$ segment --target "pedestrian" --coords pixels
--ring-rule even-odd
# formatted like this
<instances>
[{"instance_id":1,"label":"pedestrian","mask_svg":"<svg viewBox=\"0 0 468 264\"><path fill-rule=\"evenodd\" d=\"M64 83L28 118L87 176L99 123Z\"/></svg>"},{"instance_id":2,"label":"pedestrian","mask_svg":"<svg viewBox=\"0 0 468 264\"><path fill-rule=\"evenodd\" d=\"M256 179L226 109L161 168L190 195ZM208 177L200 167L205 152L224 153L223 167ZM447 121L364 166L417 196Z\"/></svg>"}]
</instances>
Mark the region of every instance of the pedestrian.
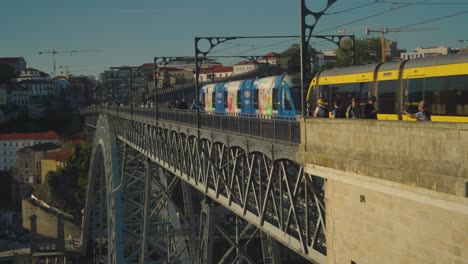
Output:
<instances>
[{"instance_id":1,"label":"pedestrian","mask_svg":"<svg viewBox=\"0 0 468 264\"><path fill-rule=\"evenodd\" d=\"M418 108L419 112L415 113L417 114L412 114L408 112L405 109L404 113L409 117L417 120L418 121L431 121L431 115L426 103L424 101L420 101Z\"/></svg>"},{"instance_id":2,"label":"pedestrian","mask_svg":"<svg viewBox=\"0 0 468 264\"><path fill-rule=\"evenodd\" d=\"M311 103L309 102L307 102L306 105L306 116L309 117L313 116L313 112Z\"/></svg>"},{"instance_id":3,"label":"pedestrian","mask_svg":"<svg viewBox=\"0 0 468 264\"><path fill-rule=\"evenodd\" d=\"M364 115L365 119L378 119L377 116L377 110L375 106L376 98L375 96L371 96L368 98L368 102L365 106L364 111Z\"/></svg>"},{"instance_id":4,"label":"pedestrian","mask_svg":"<svg viewBox=\"0 0 468 264\"><path fill-rule=\"evenodd\" d=\"M196 110L197 108L196 100L194 99L192 104L190 108L192 110Z\"/></svg>"},{"instance_id":5,"label":"pedestrian","mask_svg":"<svg viewBox=\"0 0 468 264\"><path fill-rule=\"evenodd\" d=\"M347 118L350 119L362 119L363 117L362 111L360 106L359 101L357 98L352 98L351 104L347 109Z\"/></svg>"},{"instance_id":6,"label":"pedestrian","mask_svg":"<svg viewBox=\"0 0 468 264\"><path fill-rule=\"evenodd\" d=\"M345 110L342 108L340 100L335 100L334 103L334 108L332 112L334 118L346 118Z\"/></svg>"},{"instance_id":7,"label":"pedestrian","mask_svg":"<svg viewBox=\"0 0 468 264\"><path fill-rule=\"evenodd\" d=\"M324 100L320 99L317 101L317 105L318 105L315 110L313 116L317 118L329 118L329 111L325 104Z\"/></svg>"},{"instance_id":8,"label":"pedestrian","mask_svg":"<svg viewBox=\"0 0 468 264\"><path fill-rule=\"evenodd\" d=\"M186 110L189 108L187 103L185 99L182 99L181 103L180 101L179 109Z\"/></svg>"}]
</instances>

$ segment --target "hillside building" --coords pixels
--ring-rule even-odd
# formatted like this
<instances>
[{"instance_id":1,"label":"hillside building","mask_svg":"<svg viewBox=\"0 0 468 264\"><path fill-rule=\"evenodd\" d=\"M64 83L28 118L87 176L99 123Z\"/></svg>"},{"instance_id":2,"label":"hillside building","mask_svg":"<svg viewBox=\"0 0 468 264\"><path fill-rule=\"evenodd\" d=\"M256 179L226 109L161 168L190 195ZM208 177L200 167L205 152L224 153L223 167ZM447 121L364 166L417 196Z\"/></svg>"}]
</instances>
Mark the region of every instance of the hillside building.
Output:
<instances>
[{"instance_id":1,"label":"hillside building","mask_svg":"<svg viewBox=\"0 0 468 264\"><path fill-rule=\"evenodd\" d=\"M4 171L8 170L13 167L16 163L17 159L17 151L25 147L32 146L38 144L50 142L56 144L60 144L61 140L57 133L54 131L50 131L45 133L22 133L0 134L0 171Z\"/></svg>"}]
</instances>

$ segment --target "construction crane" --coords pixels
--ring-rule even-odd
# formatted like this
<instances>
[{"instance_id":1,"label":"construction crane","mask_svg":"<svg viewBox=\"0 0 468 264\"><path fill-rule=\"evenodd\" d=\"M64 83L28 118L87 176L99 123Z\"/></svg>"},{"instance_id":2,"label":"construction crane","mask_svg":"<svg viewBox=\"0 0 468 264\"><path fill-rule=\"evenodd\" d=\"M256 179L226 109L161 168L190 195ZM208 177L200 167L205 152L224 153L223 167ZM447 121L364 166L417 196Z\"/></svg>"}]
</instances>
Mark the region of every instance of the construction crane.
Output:
<instances>
[{"instance_id":1,"label":"construction crane","mask_svg":"<svg viewBox=\"0 0 468 264\"><path fill-rule=\"evenodd\" d=\"M370 29L366 29L365 31L365 35L367 36L371 34L369 33L380 33L381 51L381 62L384 63L385 61L385 34L393 32L405 32L422 31L431 30L435 30L438 28L392 28L394 29L388 28L385 28L381 29L374 30Z\"/></svg>"},{"instance_id":2,"label":"construction crane","mask_svg":"<svg viewBox=\"0 0 468 264\"><path fill-rule=\"evenodd\" d=\"M336 33L339 33L343 35L347 35L345 34L350 31L354 31L360 29L366 29L370 27L374 27L379 25L375 24L371 24L373 25L366 25L353 27L343 28L339 30L336 31Z\"/></svg>"},{"instance_id":3,"label":"construction crane","mask_svg":"<svg viewBox=\"0 0 468 264\"><path fill-rule=\"evenodd\" d=\"M70 73L72 68L76 70L76 68L79 68L93 66L91 65L62 65L58 67L60 70L60 74L66 74L64 75L68 78L70 77ZM87 71L92 71L90 70L80 70L80 72ZM63 71L64 70L66 71Z\"/></svg>"},{"instance_id":4,"label":"construction crane","mask_svg":"<svg viewBox=\"0 0 468 264\"><path fill-rule=\"evenodd\" d=\"M39 51L39 55L46 54L52 54L53 62L53 70L54 78L56 75L56 61L55 54L58 54L67 53L71 55L74 53L92 52L96 52L99 50L78 50L62 51L58 51L54 49L51 51Z\"/></svg>"}]
</instances>

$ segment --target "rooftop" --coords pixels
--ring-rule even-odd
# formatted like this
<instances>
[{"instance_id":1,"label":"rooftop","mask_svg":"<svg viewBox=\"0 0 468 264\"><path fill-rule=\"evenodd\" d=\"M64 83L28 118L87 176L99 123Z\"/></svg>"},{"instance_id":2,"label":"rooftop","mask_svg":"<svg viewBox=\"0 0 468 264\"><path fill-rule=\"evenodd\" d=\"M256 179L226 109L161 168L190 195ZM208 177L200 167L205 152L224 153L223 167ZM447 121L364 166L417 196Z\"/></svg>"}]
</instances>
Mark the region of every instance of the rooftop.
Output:
<instances>
[{"instance_id":1,"label":"rooftop","mask_svg":"<svg viewBox=\"0 0 468 264\"><path fill-rule=\"evenodd\" d=\"M47 131L49 132L41 133L18 133L0 134L0 140L7 140L5 141L12 140L59 140L60 138L56 132L54 131Z\"/></svg>"},{"instance_id":2,"label":"rooftop","mask_svg":"<svg viewBox=\"0 0 468 264\"><path fill-rule=\"evenodd\" d=\"M58 149L62 148L58 145L53 143L48 142L46 143L36 144L36 145L24 147L19 150L19 152L24 152L28 150L37 151L46 151L51 150Z\"/></svg>"}]
</instances>

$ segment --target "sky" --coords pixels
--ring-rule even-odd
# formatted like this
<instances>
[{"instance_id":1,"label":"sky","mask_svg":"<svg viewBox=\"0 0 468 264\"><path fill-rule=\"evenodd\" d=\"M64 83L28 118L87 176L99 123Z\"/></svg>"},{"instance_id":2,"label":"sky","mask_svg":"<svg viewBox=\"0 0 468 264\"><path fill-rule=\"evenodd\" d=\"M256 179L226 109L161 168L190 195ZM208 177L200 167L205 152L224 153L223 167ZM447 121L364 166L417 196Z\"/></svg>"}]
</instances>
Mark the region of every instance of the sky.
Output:
<instances>
[{"instance_id":1,"label":"sky","mask_svg":"<svg viewBox=\"0 0 468 264\"><path fill-rule=\"evenodd\" d=\"M0 5L0 57L24 56L28 66L50 73L54 72L52 54L38 54L57 50L56 63L58 75L67 68L71 74L95 75L114 66L138 66L144 63L151 63L154 57L194 56L194 37L265 36L292 36L291 38L243 39L228 41L213 48L209 55L232 56L254 56L263 55L271 51L280 53L292 44L299 43L300 27L300 0L169 0L82 0L78 1L60 0L1 0ZM443 45L455 48L468 47L468 0L337 0L316 23L314 34L327 35L341 34L338 30L346 30L346 34L355 34L357 38L364 38L365 28L376 30L387 28L400 31L386 34L387 39L398 41L398 47L411 51L418 47L429 47ZM329 51L336 48L332 43L319 39L311 39L311 45L318 50ZM310 11L319 12L326 6L326 0L305 0ZM228 58L221 62L226 65L238 62L239 58ZM72 50L79 51L74 53L66 52Z\"/></svg>"}]
</instances>

